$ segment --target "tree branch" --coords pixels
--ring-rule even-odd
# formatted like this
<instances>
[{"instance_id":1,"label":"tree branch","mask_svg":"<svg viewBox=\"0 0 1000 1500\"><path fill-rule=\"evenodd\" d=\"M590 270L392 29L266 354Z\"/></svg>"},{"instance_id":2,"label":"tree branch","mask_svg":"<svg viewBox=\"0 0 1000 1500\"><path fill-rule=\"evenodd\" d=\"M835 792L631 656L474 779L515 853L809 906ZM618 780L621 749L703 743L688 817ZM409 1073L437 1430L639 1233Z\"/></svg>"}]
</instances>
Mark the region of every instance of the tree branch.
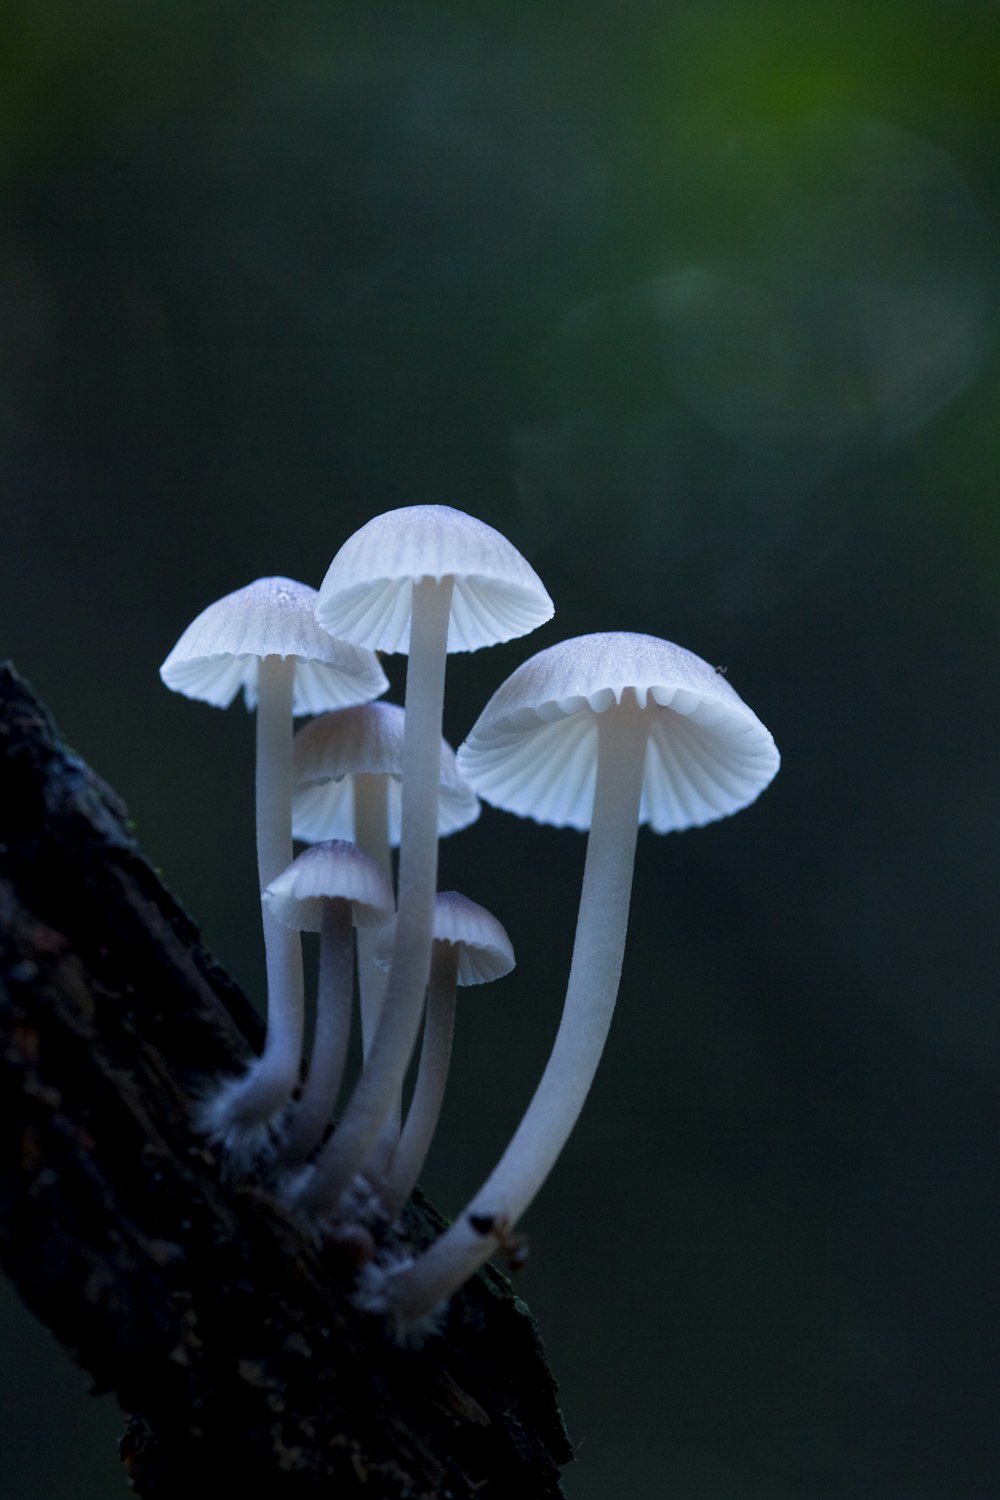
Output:
<instances>
[{"instance_id":1,"label":"tree branch","mask_svg":"<svg viewBox=\"0 0 1000 1500\"><path fill-rule=\"evenodd\" d=\"M209 1077L235 1069L260 1040L260 1022L236 986L205 952L190 918L164 889L136 846L121 802L60 740L44 710L12 668L0 666L0 1259L23 1298L103 1388L113 1390L130 1416L123 1451L135 1491L151 1500L175 1500L184 1486L246 1483L274 1500L322 1495L546 1500L560 1495L557 1469L572 1457L533 1320L500 1274L484 1271L454 1301L445 1333L412 1350L393 1346L379 1324L349 1303L350 1267L312 1246L261 1183L226 1181L215 1153L190 1127L190 1103ZM419 1198L410 1219L417 1242L430 1238L442 1222Z\"/></svg>"}]
</instances>

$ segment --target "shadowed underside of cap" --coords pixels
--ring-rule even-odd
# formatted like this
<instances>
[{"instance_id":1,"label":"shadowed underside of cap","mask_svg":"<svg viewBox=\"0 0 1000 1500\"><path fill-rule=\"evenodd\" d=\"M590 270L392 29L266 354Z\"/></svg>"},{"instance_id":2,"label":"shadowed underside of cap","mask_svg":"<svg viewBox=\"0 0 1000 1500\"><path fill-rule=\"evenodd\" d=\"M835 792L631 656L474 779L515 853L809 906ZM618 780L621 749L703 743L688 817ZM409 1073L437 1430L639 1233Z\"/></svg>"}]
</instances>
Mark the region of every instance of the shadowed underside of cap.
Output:
<instances>
[{"instance_id":1,"label":"shadowed underside of cap","mask_svg":"<svg viewBox=\"0 0 1000 1500\"><path fill-rule=\"evenodd\" d=\"M553 616L553 605L537 574L507 539L484 523L448 506L413 506L391 511L370 521L345 542L333 560L319 591L317 619L331 634L377 651L402 652L408 651L412 587L414 580L455 578L448 637L448 652L473 650L526 634Z\"/></svg>"},{"instance_id":2,"label":"shadowed underside of cap","mask_svg":"<svg viewBox=\"0 0 1000 1500\"><path fill-rule=\"evenodd\" d=\"M615 711L629 688L650 719L639 821L662 833L702 825L735 812L755 799L776 773L780 760L771 734L716 669L682 647L644 635L611 633L576 638L539 653L521 666L493 696L457 755L460 772L485 801L540 822L585 829L590 825L595 785L599 714Z\"/></svg>"},{"instance_id":3,"label":"shadowed underside of cap","mask_svg":"<svg viewBox=\"0 0 1000 1500\"><path fill-rule=\"evenodd\" d=\"M259 659L271 655L298 658L293 693L293 711L296 715L316 713L368 700L387 690L388 682L373 654L345 641L334 639L317 625L314 613L317 591L294 580L275 577L260 579L212 603L188 626L159 670L165 685L191 698L226 708L242 689L248 710L256 706Z\"/></svg>"}]
</instances>

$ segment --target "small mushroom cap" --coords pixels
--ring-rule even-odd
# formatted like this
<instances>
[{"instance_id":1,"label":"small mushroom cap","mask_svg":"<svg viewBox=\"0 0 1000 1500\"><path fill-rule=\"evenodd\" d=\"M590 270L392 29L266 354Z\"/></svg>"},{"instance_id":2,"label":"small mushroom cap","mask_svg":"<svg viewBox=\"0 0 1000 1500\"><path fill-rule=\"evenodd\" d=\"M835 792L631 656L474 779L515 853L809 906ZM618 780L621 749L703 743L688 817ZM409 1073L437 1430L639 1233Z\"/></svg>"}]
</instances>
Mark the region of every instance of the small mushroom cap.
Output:
<instances>
[{"instance_id":1,"label":"small mushroom cap","mask_svg":"<svg viewBox=\"0 0 1000 1500\"><path fill-rule=\"evenodd\" d=\"M270 914L285 926L302 931L321 931L324 904L333 898L349 901L353 908L353 921L356 926L377 926L387 921L395 911L392 892L376 862L351 843L341 840L330 840L312 846L298 855L286 869L267 886L262 899Z\"/></svg>"},{"instance_id":2,"label":"small mushroom cap","mask_svg":"<svg viewBox=\"0 0 1000 1500\"><path fill-rule=\"evenodd\" d=\"M651 717L639 819L659 833L702 825L746 807L775 776L780 759L771 734L720 673L698 656L670 642L637 633L603 633L574 638L540 652L519 667L495 693L457 754L460 771L481 797L492 804L544 823L586 829L590 825L596 775L597 715L614 710L628 688Z\"/></svg>"},{"instance_id":3,"label":"small mushroom cap","mask_svg":"<svg viewBox=\"0 0 1000 1500\"><path fill-rule=\"evenodd\" d=\"M354 830L352 779L356 773L388 776L388 825L390 845L399 846L401 826L401 792L404 710L397 705L382 702L353 706L312 720L297 732L293 744L293 831L296 838L308 841L332 838L350 838ZM442 739L438 834L443 837L470 825L479 817L480 802L459 774L454 750Z\"/></svg>"},{"instance_id":4,"label":"small mushroom cap","mask_svg":"<svg viewBox=\"0 0 1000 1500\"><path fill-rule=\"evenodd\" d=\"M435 898L433 944L452 944L459 950L457 980L458 985L467 986L490 982L507 974L515 967L515 955L508 936L501 923L483 907L454 891L439 892ZM385 969L390 966L395 927L394 916L379 935L374 952L375 962Z\"/></svg>"},{"instance_id":5,"label":"small mushroom cap","mask_svg":"<svg viewBox=\"0 0 1000 1500\"><path fill-rule=\"evenodd\" d=\"M208 605L188 626L160 668L161 679L169 688L218 707L227 707L242 688L248 710L257 705L257 675L260 658L273 655L298 658L293 691L293 713L311 714L372 699L386 690L389 684L374 654L345 641L335 640L316 624L314 611L317 591L297 581L281 577L262 578Z\"/></svg>"},{"instance_id":6,"label":"small mushroom cap","mask_svg":"<svg viewBox=\"0 0 1000 1500\"><path fill-rule=\"evenodd\" d=\"M447 646L449 652L469 651L524 635L553 616L554 607L537 574L507 539L483 522L448 506L423 505L396 509L372 519L345 542L333 560L320 588L316 614L321 626L337 637L384 652L407 652L409 644L412 583L418 579L455 577Z\"/></svg>"}]
</instances>

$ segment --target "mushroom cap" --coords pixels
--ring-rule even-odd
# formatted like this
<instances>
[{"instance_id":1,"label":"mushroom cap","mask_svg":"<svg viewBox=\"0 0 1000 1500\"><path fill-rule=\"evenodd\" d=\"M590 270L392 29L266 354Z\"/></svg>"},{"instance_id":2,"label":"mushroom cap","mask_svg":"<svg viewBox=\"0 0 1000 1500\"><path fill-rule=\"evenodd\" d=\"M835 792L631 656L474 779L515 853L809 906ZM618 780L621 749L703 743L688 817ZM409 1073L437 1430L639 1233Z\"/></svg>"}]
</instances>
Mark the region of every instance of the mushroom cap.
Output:
<instances>
[{"instance_id":1,"label":"mushroom cap","mask_svg":"<svg viewBox=\"0 0 1000 1500\"><path fill-rule=\"evenodd\" d=\"M336 636L376 650L405 653L409 646L412 582L422 579L455 578L447 645L448 652L474 650L528 633L551 617L555 609L537 574L508 540L487 524L448 506L420 505L393 510L372 519L344 543L331 563L320 589L315 615L321 626Z\"/></svg>"},{"instance_id":2,"label":"mushroom cap","mask_svg":"<svg viewBox=\"0 0 1000 1500\"><path fill-rule=\"evenodd\" d=\"M378 926L393 916L394 904L391 890L377 863L353 844L342 840L329 840L313 845L298 855L287 868L266 887L262 899L270 915L287 927L302 931L321 931L324 903L332 899L346 900L352 904L354 924L358 926Z\"/></svg>"},{"instance_id":3,"label":"mushroom cap","mask_svg":"<svg viewBox=\"0 0 1000 1500\"><path fill-rule=\"evenodd\" d=\"M450 944L459 949L457 977L458 986L467 986L490 982L509 973L515 966L514 952L508 936L501 923L483 907L454 891L438 892L435 899L433 934L433 944ZM374 954L375 961L382 967L389 968L396 922L394 917L379 934Z\"/></svg>"},{"instance_id":4,"label":"mushroom cap","mask_svg":"<svg viewBox=\"0 0 1000 1500\"><path fill-rule=\"evenodd\" d=\"M160 668L161 679L169 688L218 707L227 707L242 688L247 709L256 707L258 663L264 656L298 657L293 694L293 712L299 716L366 701L386 691L389 684L374 654L348 642L334 639L316 624L314 609L317 591L300 582L282 577L262 578L210 604L185 630Z\"/></svg>"},{"instance_id":5,"label":"mushroom cap","mask_svg":"<svg viewBox=\"0 0 1000 1500\"><path fill-rule=\"evenodd\" d=\"M389 840L393 848L400 843L402 797L401 792L404 710L394 703L375 702L342 709L313 720L296 733L293 743L293 832L297 839L309 841L333 838L350 838L354 830L352 779L355 774L383 775L389 778L387 803ZM442 739L438 821L439 836L446 836L472 824L479 816L480 802L459 774L454 750Z\"/></svg>"},{"instance_id":6,"label":"mushroom cap","mask_svg":"<svg viewBox=\"0 0 1000 1500\"><path fill-rule=\"evenodd\" d=\"M637 633L601 633L574 638L542 651L521 665L492 697L458 753L459 771L482 798L497 806L544 823L585 829L590 826L596 777L597 717L620 704L627 689L633 690L638 706L651 711L639 820L661 833L705 824L750 804L775 775L781 760L771 734L720 673L693 653L672 643Z\"/></svg>"}]
</instances>

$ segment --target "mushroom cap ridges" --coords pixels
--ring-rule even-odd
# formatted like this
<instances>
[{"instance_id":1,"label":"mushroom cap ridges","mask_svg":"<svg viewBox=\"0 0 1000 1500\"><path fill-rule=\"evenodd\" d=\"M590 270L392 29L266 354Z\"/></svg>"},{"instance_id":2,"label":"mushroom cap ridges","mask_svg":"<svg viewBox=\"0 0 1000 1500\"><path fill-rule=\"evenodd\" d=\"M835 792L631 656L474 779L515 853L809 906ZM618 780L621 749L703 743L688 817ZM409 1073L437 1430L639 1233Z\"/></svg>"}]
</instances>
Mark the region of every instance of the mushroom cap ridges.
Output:
<instances>
[{"instance_id":1,"label":"mushroom cap ridges","mask_svg":"<svg viewBox=\"0 0 1000 1500\"><path fill-rule=\"evenodd\" d=\"M293 829L296 838L311 841L333 838L350 838L354 831L354 804L351 778L357 773L390 777L387 792L388 835L391 846L398 846L401 832L401 790L404 711L398 704L373 702L336 711L310 721L296 734L293 746ZM480 801L459 774L454 750L442 739L438 813L438 835L446 836L472 824L479 817Z\"/></svg>"},{"instance_id":2,"label":"mushroom cap ridges","mask_svg":"<svg viewBox=\"0 0 1000 1500\"><path fill-rule=\"evenodd\" d=\"M501 923L486 909L457 892L447 891L437 893L435 900L433 942L454 945L458 950L457 982L460 987L490 982L507 974L515 967L515 956L510 940ZM391 959L394 925L394 919L380 932L374 955L376 962L387 968Z\"/></svg>"},{"instance_id":3,"label":"mushroom cap ridges","mask_svg":"<svg viewBox=\"0 0 1000 1500\"><path fill-rule=\"evenodd\" d=\"M299 854L285 870L269 884L263 895L263 901L271 915L284 925L302 931L321 931L324 903L332 899L348 900L352 905L355 925L376 926L388 921L394 910L393 896L385 877L375 861L351 843L343 840L329 840L314 845Z\"/></svg>"},{"instance_id":4,"label":"mushroom cap ridges","mask_svg":"<svg viewBox=\"0 0 1000 1500\"><path fill-rule=\"evenodd\" d=\"M345 542L331 563L318 594L317 619L332 634L378 651L403 652L408 651L412 585L415 580L455 578L447 643L449 652L473 650L526 634L550 618L555 609L536 572L511 543L489 525L449 506L420 505L392 510L371 520Z\"/></svg>"},{"instance_id":5,"label":"mushroom cap ridges","mask_svg":"<svg viewBox=\"0 0 1000 1500\"><path fill-rule=\"evenodd\" d=\"M281 577L262 578L213 602L187 627L159 669L165 685L189 697L226 708L242 689L248 710L256 707L258 663L264 656L298 657L293 692L293 713L310 714L370 700L388 689L388 682L374 654L348 642L334 639L317 625L314 612L317 591L297 581Z\"/></svg>"},{"instance_id":6,"label":"mushroom cap ridges","mask_svg":"<svg viewBox=\"0 0 1000 1500\"><path fill-rule=\"evenodd\" d=\"M778 771L779 756L771 734L720 673L689 650L651 636L623 632L580 636L546 649L522 664L492 697L458 753L459 770L476 792L490 803L541 822L586 829L590 825L596 773L598 715L619 705L630 688L639 707L651 713L639 820L661 833L706 824L750 804Z\"/></svg>"}]
</instances>

